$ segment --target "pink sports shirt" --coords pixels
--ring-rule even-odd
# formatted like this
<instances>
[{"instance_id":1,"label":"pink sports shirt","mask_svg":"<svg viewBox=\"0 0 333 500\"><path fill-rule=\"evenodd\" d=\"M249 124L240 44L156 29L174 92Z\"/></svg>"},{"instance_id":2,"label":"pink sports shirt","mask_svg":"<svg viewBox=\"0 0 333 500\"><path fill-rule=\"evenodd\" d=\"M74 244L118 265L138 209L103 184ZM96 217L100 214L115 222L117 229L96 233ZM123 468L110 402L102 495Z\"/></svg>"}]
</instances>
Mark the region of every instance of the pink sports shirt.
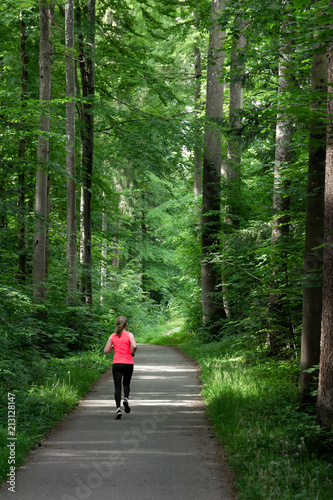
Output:
<instances>
[{"instance_id":1,"label":"pink sports shirt","mask_svg":"<svg viewBox=\"0 0 333 500\"><path fill-rule=\"evenodd\" d=\"M114 347L114 351L113 364L117 363L130 364L134 364L133 359L131 352L131 345L129 335L129 331L123 330L120 338L114 333L112 334L111 339L112 343Z\"/></svg>"}]
</instances>

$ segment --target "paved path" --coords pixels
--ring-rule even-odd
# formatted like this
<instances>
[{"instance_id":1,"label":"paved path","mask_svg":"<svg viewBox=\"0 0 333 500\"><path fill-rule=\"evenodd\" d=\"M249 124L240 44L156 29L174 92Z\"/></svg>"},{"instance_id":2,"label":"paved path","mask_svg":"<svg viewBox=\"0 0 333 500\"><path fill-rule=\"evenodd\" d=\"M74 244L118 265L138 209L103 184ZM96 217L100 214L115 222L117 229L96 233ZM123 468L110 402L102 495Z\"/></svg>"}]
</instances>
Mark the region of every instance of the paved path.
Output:
<instances>
[{"instance_id":1,"label":"paved path","mask_svg":"<svg viewBox=\"0 0 333 500\"><path fill-rule=\"evenodd\" d=\"M80 404L48 437L30 456L26 465L16 473L16 493L9 492L5 483L0 491L1 500L168 500L231 500L232 496L221 457L206 416L200 394L197 367L176 349L146 345L139 345L135 360L135 367L131 387L131 413L123 415L122 420L114 420L115 409L112 376L110 372L102 377L89 394Z\"/></svg>"}]
</instances>

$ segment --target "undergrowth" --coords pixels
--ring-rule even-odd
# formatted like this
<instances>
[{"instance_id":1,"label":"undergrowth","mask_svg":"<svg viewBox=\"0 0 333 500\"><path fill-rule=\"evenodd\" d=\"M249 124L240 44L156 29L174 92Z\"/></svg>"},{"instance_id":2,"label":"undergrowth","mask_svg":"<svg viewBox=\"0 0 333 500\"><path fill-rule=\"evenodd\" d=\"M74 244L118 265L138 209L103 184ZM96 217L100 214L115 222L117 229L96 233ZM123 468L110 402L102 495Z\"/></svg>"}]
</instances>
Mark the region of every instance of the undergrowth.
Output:
<instances>
[{"instance_id":1,"label":"undergrowth","mask_svg":"<svg viewBox=\"0 0 333 500\"><path fill-rule=\"evenodd\" d=\"M297 385L300 366L296 360L279 360L265 357L261 351L255 338L240 335L226 337L218 342L202 343L195 334L179 331L171 335L151 338L150 343L177 346L200 364L201 370L202 394L207 407L207 411L219 439L227 452L229 464L234 473L236 490L238 498L243 500L325 500L332 498L333 482L333 434L322 430L315 424L315 408L308 408L305 412L298 405Z\"/></svg>"},{"instance_id":2,"label":"undergrowth","mask_svg":"<svg viewBox=\"0 0 333 500\"><path fill-rule=\"evenodd\" d=\"M16 439L15 462L16 467L22 465L26 454L37 445L48 432L69 412L77 405L79 401L89 390L93 383L97 381L110 365L110 359L105 356L98 350L86 352L79 352L72 356L63 359L53 358L38 360L38 367L30 377L21 387L13 386L11 381L2 393L0 405L0 482L7 479L9 450L7 446L8 442L8 393L15 395L15 421L16 426L15 435Z\"/></svg>"}]
</instances>

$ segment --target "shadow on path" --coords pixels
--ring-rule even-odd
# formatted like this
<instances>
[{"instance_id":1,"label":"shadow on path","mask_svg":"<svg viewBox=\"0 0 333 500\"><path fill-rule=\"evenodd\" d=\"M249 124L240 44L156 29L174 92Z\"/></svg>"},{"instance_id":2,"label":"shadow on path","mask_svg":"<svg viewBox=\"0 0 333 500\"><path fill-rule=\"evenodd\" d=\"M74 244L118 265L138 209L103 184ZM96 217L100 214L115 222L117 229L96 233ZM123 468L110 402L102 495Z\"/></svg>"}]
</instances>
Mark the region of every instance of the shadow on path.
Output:
<instances>
[{"instance_id":1,"label":"shadow on path","mask_svg":"<svg viewBox=\"0 0 333 500\"><path fill-rule=\"evenodd\" d=\"M0 491L0 499L31 500L188 500L231 500L232 496L227 471L224 466L204 409L200 393L197 368L193 363L175 349L148 345L139 345L135 360L134 374L132 379L130 400L132 411L128 414L123 413L122 420L114 420L115 408L112 376L110 372L99 381L79 406L50 433L41 446L30 455L25 465L16 474L16 493L8 492L6 482Z\"/></svg>"}]
</instances>

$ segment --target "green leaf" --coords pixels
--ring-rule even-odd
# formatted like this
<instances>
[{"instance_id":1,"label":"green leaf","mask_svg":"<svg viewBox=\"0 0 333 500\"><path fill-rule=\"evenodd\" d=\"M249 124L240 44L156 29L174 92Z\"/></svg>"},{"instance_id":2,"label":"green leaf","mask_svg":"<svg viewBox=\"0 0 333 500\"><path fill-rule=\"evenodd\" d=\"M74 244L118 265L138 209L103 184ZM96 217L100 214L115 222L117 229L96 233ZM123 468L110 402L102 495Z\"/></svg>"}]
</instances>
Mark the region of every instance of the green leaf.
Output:
<instances>
[{"instance_id":1,"label":"green leaf","mask_svg":"<svg viewBox=\"0 0 333 500\"><path fill-rule=\"evenodd\" d=\"M296 8L300 8L304 6L308 7L310 5L311 1L312 0L294 0L294 2L293 2Z\"/></svg>"}]
</instances>

